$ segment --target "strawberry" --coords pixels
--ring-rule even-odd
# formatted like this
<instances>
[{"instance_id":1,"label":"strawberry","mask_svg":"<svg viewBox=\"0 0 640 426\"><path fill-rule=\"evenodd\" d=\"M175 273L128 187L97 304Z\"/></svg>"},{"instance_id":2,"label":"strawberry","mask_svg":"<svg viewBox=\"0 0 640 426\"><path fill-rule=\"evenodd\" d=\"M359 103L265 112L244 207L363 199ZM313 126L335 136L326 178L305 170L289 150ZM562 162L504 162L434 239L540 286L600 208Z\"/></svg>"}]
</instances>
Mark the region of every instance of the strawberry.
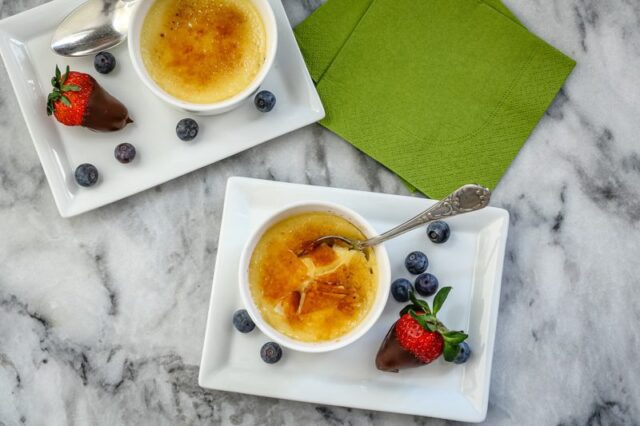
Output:
<instances>
[{"instance_id":1,"label":"strawberry","mask_svg":"<svg viewBox=\"0 0 640 426\"><path fill-rule=\"evenodd\" d=\"M427 364L438 358L442 353L444 344L444 340L441 334L436 331L430 331L424 328L407 312L395 323L395 334L400 346L411 353L423 363ZM425 313L419 312L418 316Z\"/></svg>"},{"instance_id":2,"label":"strawberry","mask_svg":"<svg viewBox=\"0 0 640 426\"><path fill-rule=\"evenodd\" d=\"M436 316L450 292L451 287L444 287L435 295L432 309L427 302L416 298L414 292L410 293L411 304L407 306L401 311L399 320L391 327L380 348L376 357L376 365L379 370L397 372L401 369L421 366L432 362L443 354L446 361L453 361L459 352L460 344L469 336L461 331L449 331Z\"/></svg>"},{"instance_id":3,"label":"strawberry","mask_svg":"<svg viewBox=\"0 0 640 426\"><path fill-rule=\"evenodd\" d=\"M65 74L61 74L60 69L56 66L55 76L51 80L53 88L47 99L47 112L49 116L54 115L59 122L68 126L83 126L99 131L108 131L119 130L132 121L129 117L126 107L102 88L93 77L88 74L72 71L67 66Z\"/></svg>"},{"instance_id":4,"label":"strawberry","mask_svg":"<svg viewBox=\"0 0 640 426\"><path fill-rule=\"evenodd\" d=\"M66 73L62 76L58 67L56 67L56 75L52 80L53 90L48 97L47 109L48 115L54 115L59 122L68 126L77 126L82 125L84 115L88 102L89 98L93 91L95 86L95 80L89 75L77 72L70 72L69 67L66 68Z\"/></svg>"}]
</instances>

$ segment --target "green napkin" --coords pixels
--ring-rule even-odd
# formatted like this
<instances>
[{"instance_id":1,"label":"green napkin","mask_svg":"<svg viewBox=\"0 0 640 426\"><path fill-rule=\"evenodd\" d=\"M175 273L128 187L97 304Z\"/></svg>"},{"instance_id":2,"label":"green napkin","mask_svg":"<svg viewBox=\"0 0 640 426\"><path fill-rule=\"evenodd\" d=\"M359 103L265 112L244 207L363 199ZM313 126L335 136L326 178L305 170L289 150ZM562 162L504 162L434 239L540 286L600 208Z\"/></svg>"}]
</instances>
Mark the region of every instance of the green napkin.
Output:
<instances>
[{"instance_id":1,"label":"green napkin","mask_svg":"<svg viewBox=\"0 0 640 426\"><path fill-rule=\"evenodd\" d=\"M575 62L527 31L499 0L330 0L296 29L296 36L327 113L321 123L399 175L422 192L439 199L463 183L475 182L494 187L553 99L574 66Z\"/></svg>"}]
</instances>

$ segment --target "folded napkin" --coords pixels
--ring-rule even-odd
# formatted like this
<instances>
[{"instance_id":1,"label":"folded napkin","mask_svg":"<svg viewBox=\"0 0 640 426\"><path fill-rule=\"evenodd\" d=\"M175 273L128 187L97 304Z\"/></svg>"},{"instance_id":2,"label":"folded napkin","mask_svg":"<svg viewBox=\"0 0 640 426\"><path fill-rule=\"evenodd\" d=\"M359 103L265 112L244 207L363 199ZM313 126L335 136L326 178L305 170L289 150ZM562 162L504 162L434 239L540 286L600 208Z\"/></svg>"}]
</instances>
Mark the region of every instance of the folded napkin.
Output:
<instances>
[{"instance_id":1,"label":"folded napkin","mask_svg":"<svg viewBox=\"0 0 640 426\"><path fill-rule=\"evenodd\" d=\"M321 124L339 135L396 173L424 194L436 198L443 197L458 186L472 182L494 187L553 99L574 66L575 62L527 31L499 0L329 0L294 30L298 41L327 113Z\"/></svg>"}]
</instances>

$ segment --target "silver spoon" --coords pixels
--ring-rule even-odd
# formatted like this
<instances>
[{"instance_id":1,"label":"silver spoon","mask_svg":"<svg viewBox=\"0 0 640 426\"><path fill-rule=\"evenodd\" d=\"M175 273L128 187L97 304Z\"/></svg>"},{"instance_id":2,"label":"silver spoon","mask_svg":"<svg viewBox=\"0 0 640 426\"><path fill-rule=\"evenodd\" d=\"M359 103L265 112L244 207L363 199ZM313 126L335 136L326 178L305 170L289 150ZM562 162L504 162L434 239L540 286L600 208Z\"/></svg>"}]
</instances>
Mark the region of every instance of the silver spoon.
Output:
<instances>
[{"instance_id":1,"label":"silver spoon","mask_svg":"<svg viewBox=\"0 0 640 426\"><path fill-rule=\"evenodd\" d=\"M140 0L88 0L70 13L62 22L54 33L51 43L52 50L59 55L68 56L86 56L116 46L126 40L131 15Z\"/></svg>"},{"instance_id":2,"label":"silver spoon","mask_svg":"<svg viewBox=\"0 0 640 426\"><path fill-rule=\"evenodd\" d=\"M338 242L344 243L350 249L362 251L369 247L377 245L416 228L430 222L482 209L488 205L491 193L489 189L483 187L478 185L469 184L461 187L446 197L417 216L398 226L384 233L366 240L356 240L337 235L323 236L306 245L299 254L299 256L307 254L320 244L324 243L332 245Z\"/></svg>"}]
</instances>

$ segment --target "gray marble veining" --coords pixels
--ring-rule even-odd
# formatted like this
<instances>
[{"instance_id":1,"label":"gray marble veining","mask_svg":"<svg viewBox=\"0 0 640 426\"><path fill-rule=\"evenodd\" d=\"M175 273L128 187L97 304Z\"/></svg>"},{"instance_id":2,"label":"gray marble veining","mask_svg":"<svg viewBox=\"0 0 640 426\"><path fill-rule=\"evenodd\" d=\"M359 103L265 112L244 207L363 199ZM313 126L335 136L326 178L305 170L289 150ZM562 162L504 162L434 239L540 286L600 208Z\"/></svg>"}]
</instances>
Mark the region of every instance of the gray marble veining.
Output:
<instances>
[{"instance_id":1,"label":"gray marble veining","mask_svg":"<svg viewBox=\"0 0 640 426\"><path fill-rule=\"evenodd\" d=\"M407 193L401 182L382 167L319 126L311 126L115 204L70 220L59 217L3 66L0 70L0 383L0 425L117 424L197 424L440 425L445 421L206 391L197 386L197 376L226 178L236 175L393 193ZM578 61L575 71L495 191L493 204L510 209L512 220L505 269L487 424L640 425L640 339L637 329L640 319L640 12L640 0L531 0L526 2L508 1L508 5L527 27ZM295 25L320 4L320 0L284 0L291 22ZM0 18L40 5L44 0L0 0Z\"/></svg>"}]
</instances>

